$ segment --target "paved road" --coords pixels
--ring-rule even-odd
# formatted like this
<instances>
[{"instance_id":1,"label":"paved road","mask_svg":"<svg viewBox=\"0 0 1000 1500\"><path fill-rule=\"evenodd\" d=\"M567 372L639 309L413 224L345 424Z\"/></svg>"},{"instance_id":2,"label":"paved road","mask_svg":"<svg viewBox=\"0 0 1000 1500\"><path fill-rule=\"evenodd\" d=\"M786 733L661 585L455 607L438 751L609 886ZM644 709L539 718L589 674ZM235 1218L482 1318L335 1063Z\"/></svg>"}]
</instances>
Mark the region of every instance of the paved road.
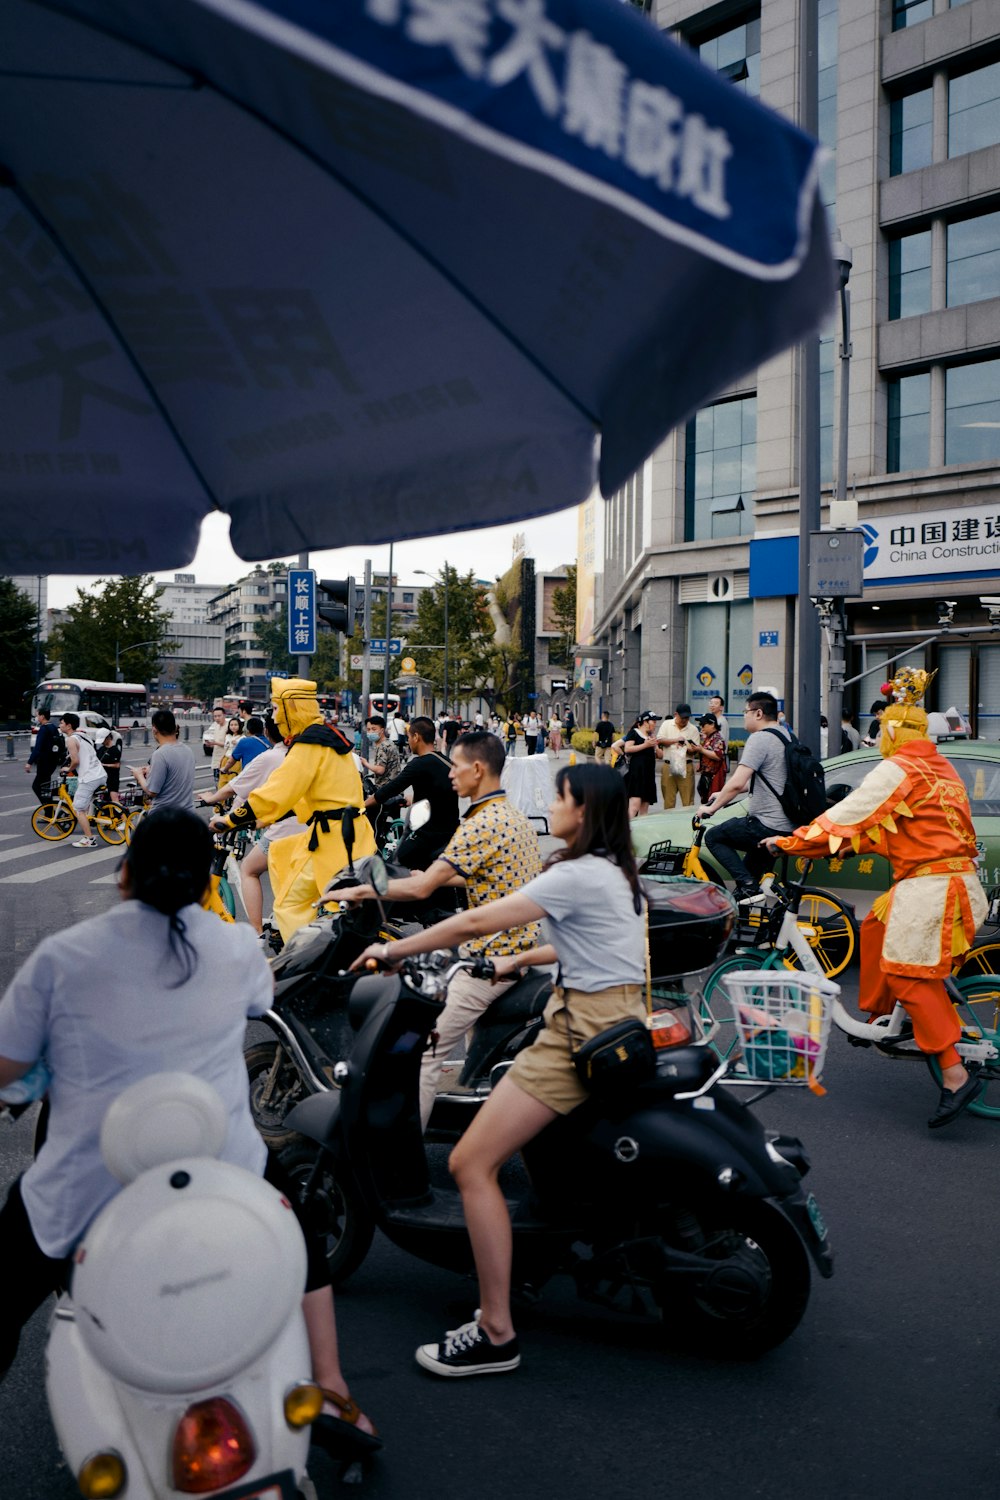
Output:
<instances>
[{"instance_id":1,"label":"paved road","mask_svg":"<svg viewBox=\"0 0 1000 1500\"><path fill-rule=\"evenodd\" d=\"M924 1125L935 1095L921 1064L892 1063L834 1041L824 1099L786 1092L759 1106L765 1123L802 1135L814 1157L812 1178L839 1254L836 1278L816 1284L804 1323L787 1345L756 1365L735 1367L665 1354L648 1328L622 1326L556 1288L521 1321L525 1360L519 1373L492 1381L437 1382L416 1368L411 1351L457 1321L475 1302L471 1284L407 1258L382 1239L338 1301L345 1361L358 1395L384 1428L388 1451L366 1490L376 1500L505 1500L512 1494L581 1500L660 1500L677 1497L849 1500L879 1491L890 1500L939 1500L956 1489L983 1496L996 1492L1000 1447L996 1366L1000 1197L994 1189L1000 1125L966 1117L947 1132L930 1134ZM0 985L46 931L106 907L116 896L107 880L114 862L81 851L66 870L67 853L41 849L24 833L31 800L21 768L0 765L0 854L0 909L4 914ZM59 1463L41 1389L45 1312L36 1316L0 1397L0 1500L71 1500L77 1490ZM0 1180L4 1185L29 1159L31 1124L27 1118L0 1133Z\"/></svg>"}]
</instances>

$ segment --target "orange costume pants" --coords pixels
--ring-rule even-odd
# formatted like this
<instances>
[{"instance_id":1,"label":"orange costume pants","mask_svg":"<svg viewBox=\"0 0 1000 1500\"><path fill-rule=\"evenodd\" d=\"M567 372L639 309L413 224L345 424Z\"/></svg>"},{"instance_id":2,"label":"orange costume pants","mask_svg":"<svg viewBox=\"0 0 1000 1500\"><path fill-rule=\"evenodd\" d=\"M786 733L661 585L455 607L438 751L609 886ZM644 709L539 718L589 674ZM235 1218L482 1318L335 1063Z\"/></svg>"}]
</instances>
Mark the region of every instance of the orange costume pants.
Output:
<instances>
[{"instance_id":1,"label":"orange costume pants","mask_svg":"<svg viewBox=\"0 0 1000 1500\"><path fill-rule=\"evenodd\" d=\"M882 965L882 950L886 926L870 912L861 925L860 982L860 1009L875 1015L888 1014L898 1000L912 1020L915 1040L923 1052L937 1055L941 1068L947 1068L961 1061L954 1045L962 1033L954 1007L940 977L908 977L886 972Z\"/></svg>"}]
</instances>

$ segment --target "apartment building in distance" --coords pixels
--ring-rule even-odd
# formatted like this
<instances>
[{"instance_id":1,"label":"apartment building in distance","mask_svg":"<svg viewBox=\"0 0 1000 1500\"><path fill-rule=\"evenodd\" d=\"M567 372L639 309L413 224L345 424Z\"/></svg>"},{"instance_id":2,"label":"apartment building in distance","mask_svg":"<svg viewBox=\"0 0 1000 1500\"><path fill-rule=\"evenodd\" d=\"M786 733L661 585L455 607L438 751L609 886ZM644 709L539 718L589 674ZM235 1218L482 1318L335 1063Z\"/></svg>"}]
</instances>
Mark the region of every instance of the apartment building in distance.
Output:
<instances>
[{"instance_id":1,"label":"apartment building in distance","mask_svg":"<svg viewBox=\"0 0 1000 1500\"><path fill-rule=\"evenodd\" d=\"M1000 4L989 0L811 0L818 4L820 137L830 152L821 185L831 224L852 251L850 396L845 477L865 540L865 594L848 606L848 678L866 674L846 689L845 703L862 716L878 693L888 658L916 645L907 662L937 669L929 706L958 706L983 738L1000 739L1000 634L980 600L1000 592ZM649 705L664 711L682 697L697 707L716 691L726 696L732 726L753 684L776 686L794 723L798 525L797 348L769 361L678 428L604 509L592 571L599 581L588 644L580 637L580 657L617 720ZM798 0L705 5L697 0L654 0L651 19L745 92L793 117L798 105ZM822 332L820 464L825 525L835 477L840 311Z\"/></svg>"}]
</instances>

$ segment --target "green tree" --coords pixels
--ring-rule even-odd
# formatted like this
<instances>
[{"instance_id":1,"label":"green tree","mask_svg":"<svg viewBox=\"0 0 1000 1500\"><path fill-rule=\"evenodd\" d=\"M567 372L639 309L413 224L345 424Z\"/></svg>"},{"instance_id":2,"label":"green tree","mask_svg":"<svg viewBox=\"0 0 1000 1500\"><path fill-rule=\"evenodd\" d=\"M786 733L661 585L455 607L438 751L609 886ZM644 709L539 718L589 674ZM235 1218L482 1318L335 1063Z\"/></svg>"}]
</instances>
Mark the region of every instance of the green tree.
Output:
<instances>
[{"instance_id":1,"label":"green tree","mask_svg":"<svg viewBox=\"0 0 1000 1500\"><path fill-rule=\"evenodd\" d=\"M481 692L488 697L491 689L494 648L494 627L488 608L484 589L471 570L463 576L451 566L446 568L448 599L448 695L453 705L461 698ZM442 695L444 690L444 650L420 648L441 648L445 641L444 605L445 583L443 574L435 584L421 592L416 620L409 629L408 648L416 663L417 671L431 683L435 693Z\"/></svg>"},{"instance_id":2,"label":"green tree","mask_svg":"<svg viewBox=\"0 0 1000 1500\"><path fill-rule=\"evenodd\" d=\"M206 664L186 663L181 667L179 682L185 695L200 699L210 705L215 698L224 696L236 687L240 668L238 658L227 643L224 660L221 664Z\"/></svg>"},{"instance_id":3,"label":"green tree","mask_svg":"<svg viewBox=\"0 0 1000 1500\"><path fill-rule=\"evenodd\" d=\"M558 641L553 641L549 661L561 665L569 669L574 665L577 621L577 566L574 562L566 567L567 578L566 583L555 588L552 595L551 616L559 632Z\"/></svg>"},{"instance_id":4,"label":"green tree","mask_svg":"<svg viewBox=\"0 0 1000 1500\"><path fill-rule=\"evenodd\" d=\"M30 597L17 588L9 577L0 577L0 715L6 718L25 719L29 716L25 696L33 688L38 668L36 657L37 609Z\"/></svg>"},{"instance_id":5,"label":"green tree","mask_svg":"<svg viewBox=\"0 0 1000 1500\"><path fill-rule=\"evenodd\" d=\"M266 658L265 672L269 675L276 673L297 674L298 658L289 653L287 647L288 630L287 623L287 603L280 600L272 617L256 621L254 630L258 652Z\"/></svg>"},{"instance_id":6,"label":"green tree","mask_svg":"<svg viewBox=\"0 0 1000 1500\"><path fill-rule=\"evenodd\" d=\"M76 601L67 608L68 619L53 632L48 645L49 659L60 661L63 674L107 681L115 681L116 649L122 680L146 682L157 675L161 660L178 646L170 632L170 615L158 604L162 589L149 574L98 580L93 590L78 589Z\"/></svg>"}]
</instances>

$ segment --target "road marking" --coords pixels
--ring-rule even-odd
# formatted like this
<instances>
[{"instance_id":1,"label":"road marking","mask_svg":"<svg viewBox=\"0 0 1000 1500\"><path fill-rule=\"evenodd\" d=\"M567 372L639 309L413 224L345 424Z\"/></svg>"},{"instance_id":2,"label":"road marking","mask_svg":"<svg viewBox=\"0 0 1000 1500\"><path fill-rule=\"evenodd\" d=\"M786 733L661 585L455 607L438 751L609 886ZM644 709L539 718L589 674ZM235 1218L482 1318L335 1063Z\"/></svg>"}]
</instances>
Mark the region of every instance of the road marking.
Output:
<instances>
[{"instance_id":1,"label":"road marking","mask_svg":"<svg viewBox=\"0 0 1000 1500\"><path fill-rule=\"evenodd\" d=\"M75 850L73 856L53 863L47 863L40 867L6 876L0 878L0 883L13 883L30 884L53 878L67 872L112 859L120 859L125 851L125 845ZM0 860L4 859L6 855L0 855Z\"/></svg>"},{"instance_id":2,"label":"road marking","mask_svg":"<svg viewBox=\"0 0 1000 1500\"><path fill-rule=\"evenodd\" d=\"M21 836L17 834L11 834L0 834L0 842L7 841L16 838Z\"/></svg>"},{"instance_id":3,"label":"road marking","mask_svg":"<svg viewBox=\"0 0 1000 1500\"><path fill-rule=\"evenodd\" d=\"M0 813L0 818L19 814L32 812L39 803L35 802L30 804L22 804L15 808L6 810Z\"/></svg>"},{"instance_id":4,"label":"road marking","mask_svg":"<svg viewBox=\"0 0 1000 1500\"><path fill-rule=\"evenodd\" d=\"M0 863L8 863L19 858L47 849L57 848L62 841L44 841L37 837L33 836L32 842L21 845L16 848L0 852ZM3 837L17 837L17 835L11 835Z\"/></svg>"}]
</instances>

